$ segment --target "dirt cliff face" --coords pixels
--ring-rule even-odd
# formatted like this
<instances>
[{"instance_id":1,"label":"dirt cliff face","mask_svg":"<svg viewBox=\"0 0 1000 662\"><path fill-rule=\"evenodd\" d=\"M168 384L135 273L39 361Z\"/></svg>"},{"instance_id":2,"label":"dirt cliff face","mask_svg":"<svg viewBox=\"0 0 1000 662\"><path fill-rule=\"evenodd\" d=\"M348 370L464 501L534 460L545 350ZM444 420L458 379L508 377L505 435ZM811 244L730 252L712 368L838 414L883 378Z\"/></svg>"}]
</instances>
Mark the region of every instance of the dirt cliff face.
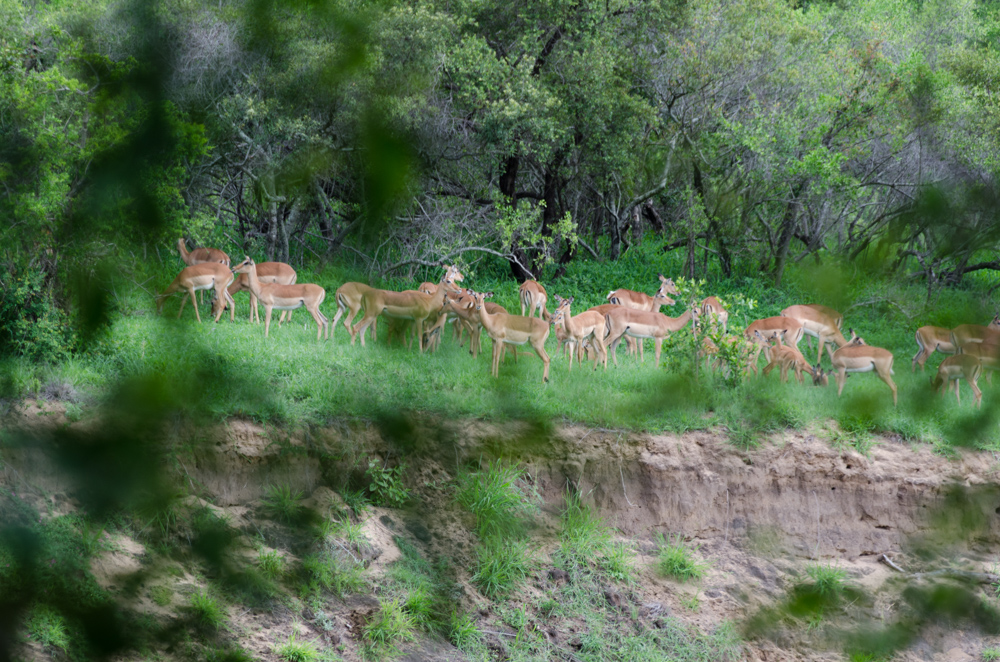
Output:
<instances>
[{"instance_id":1,"label":"dirt cliff face","mask_svg":"<svg viewBox=\"0 0 1000 662\"><path fill-rule=\"evenodd\" d=\"M618 598L632 604L638 614L671 614L707 632L725 621L740 623L757 610L784 600L789 588L803 580L807 566L818 562L842 569L853 584L875 595L906 572L925 568L910 549L943 524L933 519L955 486L976 487L1000 484L1000 465L992 454L958 450L946 458L929 447L879 438L868 457L807 433L788 431L773 435L752 452L738 450L717 433L640 434L582 427L425 419L399 427L353 422L313 430L281 430L235 420L209 430L175 430L177 436L195 434L202 441L177 454L183 482L239 527L258 532L271 525L256 519L261 497L269 485L284 485L307 494L338 498L329 488L357 487L371 458L392 462L405 458L411 470L407 477L421 507L404 511L373 509L361 527L376 553L367 570L376 586L387 565L399 556L394 536L405 536L430 556L445 555L470 568L475 542L469 523L447 487L463 465L501 457L525 467L543 501L533 544L544 565L528 591L536 596L547 587L545 560L552 549L564 494L572 487L634 551L639 585ZM987 573L1000 547L1000 492L985 490L986 497L963 504L963 515L984 523L970 542L954 539L948 562L968 572ZM45 494L45 508L56 514L73 511L72 488L36 448L5 449L0 484L11 486L34 482ZM970 660L987 646L1000 644L964 629L946 628L929 633L897 660ZM655 571L658 534L680 534L710 567L703 581L686 585L661 578ZM749 660L843 659L834 645L816 648L794 628L775 637L753 640L745 648ZM852 617L890 622L898 609L893 598L876 598ZM23 410L24 425L35 430L66 423L54 405L42 421L36 407ZM346 600L332 620L348 624L361 617L357 599ZM274 620L260 640L273 641L292 632L290 623ZM479 608L485 630L502 629L489 609ZM467 577L460 573L469 602L484 603ZM346 659L355 659L351 628L343 626ZM165 580L179 596L197 590L174 580ZM262 643L258 652L267 660L273 653ZM265 626L247 621L248 631Z\"/></svg>"}]
</instances>

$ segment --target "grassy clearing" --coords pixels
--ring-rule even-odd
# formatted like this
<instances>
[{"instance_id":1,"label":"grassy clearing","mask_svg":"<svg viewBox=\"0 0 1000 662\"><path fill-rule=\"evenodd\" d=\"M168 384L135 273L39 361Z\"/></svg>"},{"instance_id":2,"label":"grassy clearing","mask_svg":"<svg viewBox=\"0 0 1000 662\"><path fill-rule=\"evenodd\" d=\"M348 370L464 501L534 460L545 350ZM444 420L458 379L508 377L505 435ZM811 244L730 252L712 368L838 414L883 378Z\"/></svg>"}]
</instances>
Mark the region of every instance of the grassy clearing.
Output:
<instances>
[{"instance_id":1,"label":"grassy clearing","mask_svg":"<svg viewBox=\"0 0 1000 662\"><path fill-rule=\"evenodd\" d=\"M673 432L712 428L724 430L735 444L751 449L766 432L830 421L859 452L871 452L864 435L889 432L904 439L987 448L997 447L1000 388L985 386L982 412L975 412L968 397L962 408L930 391L929 380L939 359L933 358L926 373L911 375L909 363L916 350L913 333L922 323L946 326L990 319L997 302L983 294L988 282L970 278L968 290L950 290L927 305L925 290L852 268L825 267L819 270L798 266L789 274L781 291L752 276L711 281L701 288L707 293L755 299L755 307L734 310L729 325L737 330L756 318L774 315L793 302L824 301L845 313L845 327L855 327L869 342L894 352L900 407L893 409L888 388L872 374L851 375L840 400L833 385L824 389L779 383L776 373L731 387L721 378L703 374L697 382L681 372L653 368L650 350L644 365L619 352L619 366L603 370L576 369L570 374L551 334L547 347L552 360L550 384L541 384L541 363L532 355L503 363L498 380L489 377L489 339L478 361L454 343L448 330L440 352L422 355L385 342L384 327L377 343L351 346L343 326L335 327L333 341L317 343L312 320L298 310L292 324L273 329L271 338L264 340L262 326L249 324L247 295L238 295L238 320L197 325L192 318L172 319L178 302L170 302L163 317L156 316L150 295L125 283L118 292L117 311L107 336L59 365L47 366L10 358L0 362L4 393L45 393L62 383L99 398L131 380L154 374L192 412L219 419L235 416L285 424L322 423L341 417L373 418L382 412L431 411L449 418L568 420L598 426ZM562 279L548 285L550 295L576 296L575 312L600 303L612 285L651 291L657 272L680 274L680 265L648 245L636 249L616 264L575 262ZM496 301L519 313L516 282L499 279L499 266L466 271L466 284L496 292ZM332 268L316 275L300 269L300 282L320 282L332 292L340 282L358 277ZM409 279L377 284L403 289L438 275L430 270ZM166 261L153 280L167 282L177 265ZM333 296L328 296L324 311L334 318ZM680 302L665 313L678 316L685 306ZM804 344L801 350L811 362L817 355Z\"/></svg>"}]
</instances>

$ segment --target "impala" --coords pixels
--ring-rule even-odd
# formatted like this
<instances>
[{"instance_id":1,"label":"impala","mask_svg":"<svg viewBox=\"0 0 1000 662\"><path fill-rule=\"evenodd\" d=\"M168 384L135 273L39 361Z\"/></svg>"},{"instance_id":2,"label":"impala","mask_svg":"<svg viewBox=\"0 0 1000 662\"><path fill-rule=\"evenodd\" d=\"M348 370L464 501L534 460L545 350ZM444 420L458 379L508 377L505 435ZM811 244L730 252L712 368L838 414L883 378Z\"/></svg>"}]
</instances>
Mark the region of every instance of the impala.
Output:
<instances>
[{"instance_id":1,"label":"impala","mask_svg":"<svg viewBox=\"0 0 1000 662\"><path fill-rule=\"evenodd\" d=\"M358 282L346 282L335 290L335 299L338 309L331 324L334 328L343 316L343 325L351 336L353 345L354 337L352 331L352 323L362 308L364 294L373 289L366 284ZM376 323L372 322L370 334L372 340L376 340Z\"/></svg>"},{"instance_id":2,"label":"impala","mask_svg":"<svg viewBox=\"0 0 1000 662\"><path fill-rule=\"evenodd\" d=\"M940 365L936 376L930 380L935 391L940 391L943 396L945 389L950 389L951 382L954 381L956 400L960 406L959 380L964 378L973 391L977 407L981 407L982 393L977 384L978 380L983 372L983 366L979 359L969 354L955 354L944 359Z\"/></svg>"},{"instance_id":3,"label":"impala","mask_svg":"<svg viewBox=\"0 0 1000 662\"><path fill-rule=\"evenodd\" d=\"M1000 369L1000 344L986 342L986 343L969 342L963 345L959 349L958 354L973 356L979 360L986 374L987 383L992 384L992 373Z\"/></svg>"},{"instance_id":4,"label":"impala","mask_svg":"<svg viewBox=\"0 0 1000 662\"><path fill-rule=\"evenodd\" d=\"M447 292L457 290L452 283L447 282L447 274L443 277L437 292L433 296L417 291L398 292L371 288L363 294L364 317L352 327L352 344L360 331L362 348L365 346L364 332L381 314L400 319L411 320L415 323L420 353L424 352L423 333L423 325L426 320L437 313L442 309Z\"/></svg>"},{"instance_id":5,"label":"impala","mask_svg":"<svg viewBox=\"0 0 1000 662\"><path fill-rule=\"evenodd\" d=\"M574 344L577 357L577 362L582 364L583 346L585 340L592 339L597 349L594 359L594 371L602 357L605 370L607 369L607 354L603 339L607 320L599 312L585 311L574 317L571 312L571 304L575 298L562 299L557 296L558 306L550 321L553 326L558 326L561 322L563 327L570 337L568 340ZM572 370L573 358L571 354L569 362L569 370Z\"/></svg>"},{"instance_id":6,"label":"impala","mask_svg":"<svg viewBox=\"0 0 1000 662\"><path fill-rule=\"evenodd\" d=\"M234 273L247 274L250 291L265 308L265 338L269 338L269 328L273 310L288 311L303 307L309 311L318 327L317 340L321 340L325 329L327 339L330 333L330 322L319 309L320 304L325 300L326 292L324 288L315 284L283 284L275 283L265 284L260 281L257 274L257 265L248 257L234 269Z\"/></svg>"},{"instance_id":7,"label":"impala","mask_svg":"<svg viewBox=\"0 0 1000 662\"><path fill-rule=\"evenodd\" d=\"M644 343L629 336L625 336L628 354L638 356L644 361ZM606 316L609 312L623 307L622 305L609 303L592 307L587 311L599 312L602 316ZM605 334L605 339L608 337Z\"/></svg>"},{"instance_id":8,"label":"impala","mask_svg":"<svg viewBox=\"0 0 1000 662\"><path fill-rule=\"evenodd\" d=\"M804 383L802 373L805 372L814 378L814 370L797 348L780 344L786 332L782 332L780 337L771 337L770 361L764 369L762 374L766 376L776 367L780 367L780 378L782 383L787 383L789 369L794 369L796 379L800 385ZM766 342L759 330L754 332L762 344Z\"/></svg>"},{"instance_id":9,"label":"impala","mask_svg":"<svg viewBox=\"0 0 1000 662\"><path fill-rule=\"evenodd\" d=\"M549 321L550 315L546 309L547 297L546 291L542 285L536 281L532 280L525 280L521 285L519 289L519 296L521 304L522 316L533 317L536 310L545 321Z\"/></svg>"},{"instance_id":10,"label":"impala","mask_svg":"<svg viewBox=\"0 0 1000 662\"><path fill-rule=\"evenodd\" d=\"M515 346L529 344L544 364L542 382L548 382L550 359L543 347L551 329L544 320L533 317L517 316L504 313L491 314L484 305L485 297L493 293L477 293L469 290L475 301L475 309L479 316L481 324L493 341L492 376L498 377L500 359L503 345L508 344Z\"/></svg>"},{"instance_id":11,"label":"impala","mask_svg":"<svg viewBox=\"0 0 1000 662\"><path fill-rule=\"evenodd\" d=\"M441 331L449 319L453 317L457 329L464 328L469 329L470 343L470 353L476 358L481 348L481 337L480 333L481 325L474 309L475 303L471 295L467 293L456 294L450 293L444 300L442 311L433 327L424 333L425 335L432 338L435 350L440 341ZM486 302L485 305L490 313L502 312L507 313L506 309L499 305L492 302Z\"/></svg>"},{"instance_id":12,"label":"impala","mask_svg":"<svg viewBox=\"0 0 1000 662\"><path fill-rule=\"evenodd\" d=\"M218 249L203 247L188 252L184 238L178 238L177 247L182 261L188 266L192 266L205 263L219 263L228 267L232 266L229 256L224 252Z\"/></svg>"},{"instance_id":13,"label":"impala","mask_svg":"<svg viewBox=\"0 0 1000 662\"><path fill-rule=\"evenodd\" d=\"M744 337L756 346L750 361L750 367L756 376L758 368L757 364L761 351L765 350L765 357L770 362L770 354L766 342L776 337L796 348L803 335L802 324L792 317L777 316L753 321L744 332Z\"/></svg>"},{"instance_id":14,"label":"impala","mask_svg":"<svg viewBox=\"0 0 1000 662\"><path fill-rule=\"evenodd\" d=\"M952 341L952 330L947 328L932 326L923 326L916 331L915 338L919 348L917 353L911 361L911 372L915 372L915 368L919 364L923 372L927 360L934 351L939 351L945 354L954 354L957 348Z\"/></svg>"},{"instance_id":15,"label":"impala","mask_svg":"<svg viewBox=\"0 0 1000 662\"><path fill-rule=\"evenodd\" d=\"M182 261L189 266L205 263L219 263L229 267L231 263L229 256L224 252L218 249L202 247L189 252L186 247L185 239L180 238L177 245Z\"/></svg>"},{"instance_id":16,"label":"impala","mask_svg":"<svg viewBox=\"0 0 1000 662\"><path fill-rule=\"evenodd\" d=\"M655 365L659 366L663 340L671 333L677 331L686 326L689 321L698 317L698 308L693 306L678 318L672 318L657 312L641 311L623 307L613 310L606 314L606 343L611 349L612 356L617 367L616 348L623 336L630 336L642 340L650 337L654 340L655 356Z\"/></svg>"},{"instance_id":17,"label":"impala","mask_svg":"<svg viewBox=\"0 0 1000 662\"><path fill-rule=\"evenodd\" d=\"M656 294L651 296L638 292L622 288L608 293L606 298L610 303L638 310L653 312L659 312L662 305L673 305L675 300L670 298L669 294L680 294L672 280L658 274L660 285Z\"/></svg>"},{"instance_id":18,"label":"impala","mask_svg":"<svg viewBox=\"0 0 1000 662\"><path fill-rule=\"evenodd\" d=\"M290 265L280 262L264 262L256 265L258 279L263 284L270 284L275 283L287 285L295 284L297 277L297 273ZM241 272L238 277L229 285L228 290L230 297L242 291L250 291L249 284L249 275ZM250 321L260 323L257 298L250 292ZM291 318L291 311L282 311L279 320L279 324Z\"/></svg>"},{"instance_id":19,"label":"impala","mask_svg":"<svg viewBox=\"0 0 1000 662\"><path fill-rule=\"evenodd\" d=\"M180 290L186 290L190 295L195 312L197 321L201 323L195 292L202 290L214 290L217 299L213 307L214 321L218 322L222 315L227 303L230 307L232 320L235 320L235 303L228 293L226 289L233 279L233 275L228 266L215 262L207 262L184 268L173 281L157 298L157 307L158 313L162 313L163 304L166 298ZM178 314L179 320L187 299L186 295L181 301L181 305Z\"/></svg>"},{"instance_id":20,"label":"impala","mask_svg":"<svg viewBox=\"0 0 1000 662\"><path fill-rule=\"evenodd\" d=\"M817 359L817 363L821 360L824 343L828 343L827 348L832 360L833 350L828 344L836 343L838 347L844 347L848 342L841 333L840 326L843 318L838 312L826 307L814 304L810 305L795 305L788 307L781 311L781 316L797 320L802 326L803 334L818 338L819 349Z\"/></svg>"},{"instance_id":21,"label":"impala","mask_svg":"<svg viewBox=\"0 0 1000 662\"><path fill-rule=\"evenodd\" d=\"M956 327L952 330L952 344L956 347L960 347L970 342L990 342L995 344L1000 343L1000 315L996 315L988 326L967 324Z\"/></svg>"},{"instance_id":22,"label":"impala","mask_svg":"<svg viewBox=\"0 0 1000 662\"><path fill-rule=\"evenodd\" d=\"M464 277L455 265L441 265L446 271L446 276L445 280L451 284L464 281ZM416 288L420 291L431 295L435 294L439 286L437 283L429 282L423 282Z\"/></svg>"},{"instance_id":23,"label":"impala","mask_svg":"<svg viewBox=\"0 0 1000 662\"><path fill-rule=\"evenodd\" d=\"M858 373L875 371L881 380L887 384L892 391L894 407L897 405L897 388L891 378L893 361L893 354L885 349L868 345L851 330L851 341L845 346L835 351L832 358L833 369L829 372L824 372L820 365L816 366L814 374L814 384L821 385L827 385L830 372L835 372L835 377L838 387L838 398L842 393L847 373Z\"/></svg>"},{"instance_id":24,"label":"impala","mask_svg":"<svg viewBox=\"0 0 1000 662\"><path fill-rule=\"evenodd\" d=\"M704 320L708 320L713 326L717 322L722 324L723 333L727 333L728 321L729 315L718 298L713 296L706 298L699 303L700 311Z\"/></svg>"}]
</instances>

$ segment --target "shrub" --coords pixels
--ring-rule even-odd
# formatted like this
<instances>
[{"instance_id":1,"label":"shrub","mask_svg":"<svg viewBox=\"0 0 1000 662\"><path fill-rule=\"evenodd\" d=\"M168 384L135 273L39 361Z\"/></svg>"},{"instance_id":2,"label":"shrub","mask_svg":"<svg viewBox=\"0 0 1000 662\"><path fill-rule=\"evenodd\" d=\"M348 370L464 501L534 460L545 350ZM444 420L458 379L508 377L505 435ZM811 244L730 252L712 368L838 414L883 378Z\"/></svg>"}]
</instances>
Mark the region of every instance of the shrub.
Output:
<instances>
[{"instance_id":1,"label":"shrub","mask_svg":"<svg viewBox=\"0 0 1000 662\"><path fill-rule=\"evenodd\" d=\"M285 560L278 552L274 551L266 552L262 550L258 555L257 565L260 572L264 577L275 582L283 576L285 569Z\"/></svg>"},{"instance_id":2,"label":"shrub","mask_svg":"<svg viewBox=\"0 0 1000 662\"><path fill-rule=\"evenodd\" d=\"M412 615L406 612L398 600L393 600L382 604L380 609L364 629L364 639L371 654L381 659L397 652L399 643L412 640L416 624Z\"/></svg>"},{"instance_id":3,"label":"shrub","mask_svg":"<svg viewBox=\"0 0 1000 662\"><path fill-rule=\"evenodd\" d=\"M189 608L196 622L203 627L214 630L219 628L226 622L226 611L219 603L205 592L200 592L192 596L190 603Z\"/></svg>"},{"instance_id":4,"label":"shrub","mask_svg":"<svg viewBox=\"0 0 1000 662\"><path fill-rule=\"evenodd\" d=\"M302 514L303 506L299 503L303 497L302 492L293 492L289 486L269 486L263 499L264 509L271 517L287 523L295 521Z\"/></svg>"},{"instance_id":5,"label":"shrub","mask_svg":"<svg viewBox=\"0 0 1000 662\"><path fill-rule=\"evenodd\" d=\"M458 502L475 515L477 531L483 538L496 534L509 534L519 526L520 517L530 511L532 499L520 484L524 477L524 472L516 467L502 464L499 460L489 464L485 470L463 474L459 477Z\"/></svg>"},{"instance_id":6,"label":"shrub","mask_svg":"<svg viewBox=\"0 0 1000 662\"><path fill-rule=\"evenodd\" d=\"M31 610L27 623L27 630L30 638L45 647L51 647L66 651L70 643L63 617L56 611L46 605L40 605Z\"/></svg>"},{"instance_id":7,"label":"shrub","mask_svg":"<svg viewBox=\"0 0 1000 662\"><path fill-rule=\"evenodd\" d=\"M807 573L813 580L816 591L821 595L825 597L834 597L842 593L844 589L847 573L843 570L830 565L826 566L820 565L815 565L807 568Z\"/></svg>"},{"instance_id":8,"label":"shrub","mask_svg":"<svg viewBox=\"0 0 1000 662\"><path fill-rule=\"evenodd\" d=\"M296 640L296 634L292 633L286 643L276 646L274 651L277 656L287 662L313 662L319 659L320 655L319 651L313 643L306 641L300 641Z\"/></svg>"},{"instance_id":9,"label":"shrub","mask_svg":"<svg viewBox=\"0 0 1000 662\"><path fill-rule=\"evenodd\" d=\"M692 552L684 543L679 535L674 539L664 538L661 533L659 540L661 547L657 561L657 568L663 575L686 581L703 577L708 566L697 562L694 558Z\"/></svg>"},{"instance_id":10,"label":"shrub","mask_svg":"<svg viewBox=\"0 0 1000 662\"><path fill-rule=\"evenodd\" d=\"M510 541L494 538L478 546L476 564L472 580L487 597L494 599L506 596L527 578L533 565L526 542L518 541Z\"/></svg>"},{"instance_id":11,"label":"shrub","mask_svg":"<svg viewBox=\"0 0 1000 662\"><path fill-rule=\"evenodd\" d=\"M481 640L481 634L474 621L471 616L466 613L461 613L457 611L453 611L449 623L449 640L459 649L466 651Z\"/></svg>"},{"instance_id":12,"label":"shrub","mask_svg":"<svg viewBox=\"0 0 1000 662\"><path fill-rule=\"evenodd\" d=\"M43 272L27 270L4 275L0 280L0 352L23 356L36 361L55 362L68 359L72 338L71 331L65 316L53 303L51 294L45 289Z\"/></svg>"},{"instance_id":13,"label":"shrub","mask_svg":"<svg viewBox=\"0 0 1000 662\"><path fill-rule=\"evenodd\" d=\"M561 542L558 554L567 566L585 566L592 562L596 562L610 547L610 535L599 516L593 513L586 505L582 504L578 495L566 495L565 500L565 508L561 516L562 530L560 534Z\"/></svg>"},{"instance_id":14,"label":"shrub","mask_svg":"<svg viewBox=\"0 0 1000 662\"><path fill-rule=\"evenodd\" d=\"M369 488L377 505L398 508L406 504L410 497L410 493L403 483L403 477L406 471L406 464L401 464L395 467L379 467L376 462L370 461L367 473L372 481Z\"/></svg>"}]
</instances>

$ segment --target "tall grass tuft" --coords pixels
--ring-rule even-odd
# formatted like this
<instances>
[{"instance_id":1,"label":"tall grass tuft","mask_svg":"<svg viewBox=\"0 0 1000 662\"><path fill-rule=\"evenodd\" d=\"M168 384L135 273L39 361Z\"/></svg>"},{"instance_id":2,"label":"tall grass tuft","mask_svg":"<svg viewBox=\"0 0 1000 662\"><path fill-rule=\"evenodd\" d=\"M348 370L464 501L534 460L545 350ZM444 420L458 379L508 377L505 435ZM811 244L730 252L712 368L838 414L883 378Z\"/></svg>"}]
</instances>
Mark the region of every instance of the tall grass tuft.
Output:
<instances>
[{"instance_id":1,"label":"tall grass tuft","mask_svg":"<svg viewBox=\"0 0 1000 662\"><path fill-rule=\"evenodd\" d=\"M458 502L476 516L476 531L482 539L495 535L508 535L519 532L523 517L532 512L534 499L523 485L525 476L524 471L515 466L497 460L489 463L484 470L461 474L458 481L459 485L457 497Z\"/></svg>"},{"instance_id":2,"label":"tall grass tuft","mask_svg":"<svg viewBox=\"0 0 1000 662\"><path fill-rule=\"evenodd\" d=\"M657 567L661 574L683 581L699 579L704 576L708 566L696 560L691 549L686 545L679 535L674 538L665 538L661 533L659 537L660 550L657 560Z\"/></svg>"},{"instance_id":3,"label":"tall grass tuft","mask_svg":"<svg viewBox=\"0 0 1000 662\"><path fill-rule=\"evenodd\" d=\"M517 540L505 540L497 537L493 537L478 546L476 550L477 555L472 580L483 594L492 599L499 599L507 596L515 590L527 579L535 565L526 542Z\"/></svg>"}]
</instances>

